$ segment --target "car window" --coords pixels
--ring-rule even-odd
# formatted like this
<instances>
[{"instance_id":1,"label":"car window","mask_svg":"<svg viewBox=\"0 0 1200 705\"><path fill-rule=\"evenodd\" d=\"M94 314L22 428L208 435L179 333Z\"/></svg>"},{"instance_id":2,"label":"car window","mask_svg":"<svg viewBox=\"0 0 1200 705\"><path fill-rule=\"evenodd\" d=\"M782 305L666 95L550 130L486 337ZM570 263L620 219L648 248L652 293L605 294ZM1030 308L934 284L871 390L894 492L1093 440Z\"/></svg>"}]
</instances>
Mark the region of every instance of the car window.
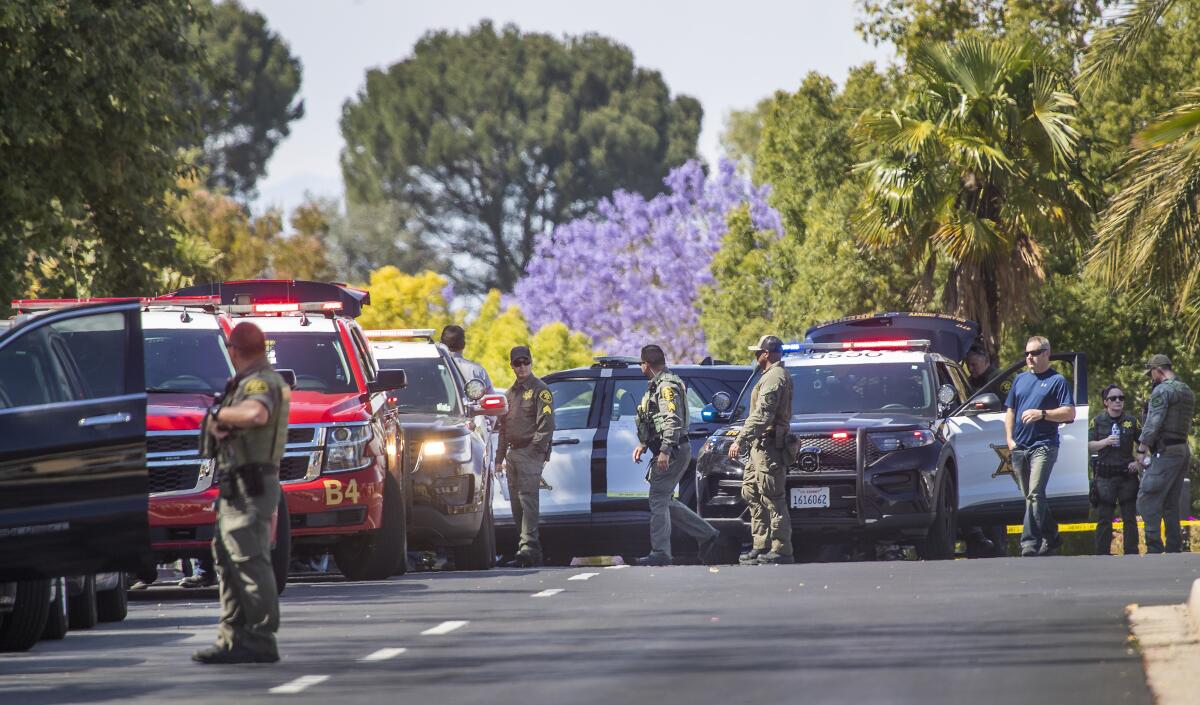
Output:
<instances>
[{"instance_id":1,"label":"car window","mask_svg":"<svg viewBox=\"0 0 1200 705\"><path fill-rule=\"evenodd\" d=\"M70 400L72 396L62 369L51 352L46 328L37 328L18 337L0 351L0 408L26 407Z\"/></svg>"},{"instance_id":2,"label":"car window","mask_svg":"<svg viewBox=\"0 0 1200 705\"><path fill-rule=\"evenodd\" d=\"M153 392L170 392L217 393L222 391L227 381L234 373L221 333L217 330L145 329L143 333L145 356L145 377L147 390Z\"/></svg>"},{"instance_id":3,"label":"car window","mask_svg":"<svg viewBox=\"0 0 1200 705\"><path fill-rule=\"evenodd\" d=\"M124 395L126 387L127 332L124 315L118 312L98 315L76 317L52 323L47 326L50 343L64 364L73 366L73 373L79 387L72 396L78 399L98 399Z\"/></svg>"},{"instance_id":4,"label":"car window","mask_svg":"<svg viewBox=\"0 0 1200 705\"><path fill-rule=\"evenodd\" d=\"M350 337L356 350L366 381L371 382L376 381L376 361L370 352L370 348L363 337L361 330L356 325L349 325L348 329L350 333Z\"/></svg>"},{"instance_id":5,"label":"car window","mask_svg":"<svg viewBox=\"0 0 1200 705\"><path fill-rule=\"evenodd\" d=\"M942 362L937 362L935 366L937 371L939 388L944 385L949 385L955 390L956 398L954 404L961 403L966 397L965 388L960 385L957 380L951 373L948 365Z\"/></svg>"},{"instance_id":6,"label":"car window","mask_svg":"<svg viewBox=\"0 0 1200 705\"><path fill-rule=\"evenodd\" d=\"M404 369L407 382L407 386L393 393L397 408L402 413L453 414L462 414L459 399L452 371L445 360L438 358L379 359L380 369Z\"/></svg>"},{"instance_id":7,"label":"car window","mask_svg":"<svg viewBox=\"0 0 1200 705\"><path fill-rule=\"evenodd\" d=\"M875 363L867 365L806 365L787 368L794 382L792 415L805 414L903 411L933 414L936 399L933 381L928 365L913 363Z\"/></svg>"},{"instance_id":8,"label":"car window","mask_svg":"<svg viewBox=\"0 0 1200 705\"><path fill-rule=\"evenodd\" d=\"M614 386L614 391L610 421L614 422L622 420L636 420L637 409L646 391L648 384L647 379L618 379ZM704 423L700 413L705 403L695 388L690 385L685 385L687 398L689 417L689 424Z\"/></svg>"},{"instance_id":9,"label":"car window","mask_svg":"<svg viewBox=\"0 0 1200 705\"><path fill-rule=\"evenodd\" d=\"M294 370L296 375L296 390L326 393L344 393L357 391L356 383L350 371L341 341L336 334L271 332L267 334L266 342L268 361L277 368Z\"/></svg>"},{"instance_id":10,"label":"car window","mask_svg":"<svg viewBox=\"0 0 1200 705\"><path fill-rule=\"evenodd\" d=\"M595 394L597 381L593 379L570 379L547 382L554 398L555 430L566 430L587 428L589 415Z\"/></svg>"}]
</instances>

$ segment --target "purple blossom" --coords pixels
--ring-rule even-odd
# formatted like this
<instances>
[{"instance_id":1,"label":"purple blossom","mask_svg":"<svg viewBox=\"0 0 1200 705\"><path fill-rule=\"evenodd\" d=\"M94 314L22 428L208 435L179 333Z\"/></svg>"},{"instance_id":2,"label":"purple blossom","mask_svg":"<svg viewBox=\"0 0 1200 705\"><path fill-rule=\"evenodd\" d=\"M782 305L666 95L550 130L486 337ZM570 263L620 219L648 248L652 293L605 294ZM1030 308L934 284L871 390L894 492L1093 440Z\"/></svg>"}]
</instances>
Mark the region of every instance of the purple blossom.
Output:
<instances>
[{"instance_id":1,"label":"purple blossom","mask_svg":"<svg viewBox=\"0 0 1200 705\"><path fill-rule=\"evenodd\" d=\"M700 289L713 281L708 267L725 234L728 213L746 202L754 227L782 234L783 228L779 213L768 204L769 186L756 186L736 173L735 163L722 159L713 175L706 175L699 161L692 160L671 171L664 180L666 191L648 200L638 194L618 190L597 205L594 214L564 224L539 239L524 278L514 287L514 296L534 330L556 320L591 337L595 348L609 354L637 355L642 344L660 343L671 361L691 363L707 355L705 339L699 323Z\"/></svg>"}]
</instances>

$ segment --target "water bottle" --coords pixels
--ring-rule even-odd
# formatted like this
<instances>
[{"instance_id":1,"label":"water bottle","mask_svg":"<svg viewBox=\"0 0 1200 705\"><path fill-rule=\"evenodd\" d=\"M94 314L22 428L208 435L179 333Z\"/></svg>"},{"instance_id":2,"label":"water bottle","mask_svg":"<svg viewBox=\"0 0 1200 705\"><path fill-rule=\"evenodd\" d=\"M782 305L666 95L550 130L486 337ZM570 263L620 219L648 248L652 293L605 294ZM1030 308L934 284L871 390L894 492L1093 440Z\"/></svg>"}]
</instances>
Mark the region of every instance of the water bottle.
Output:
<instances>
[{"instance_id":1,"label":"water bottle","mask_svg":"<svg viewBox=\"0 0 1200 705\"><path fill-rule=\"evenodd\" d=\"M1118 423L1113 423L1111 429L1111 435L1120 436L1121 429Z\"/></svg>"}]
</instances>

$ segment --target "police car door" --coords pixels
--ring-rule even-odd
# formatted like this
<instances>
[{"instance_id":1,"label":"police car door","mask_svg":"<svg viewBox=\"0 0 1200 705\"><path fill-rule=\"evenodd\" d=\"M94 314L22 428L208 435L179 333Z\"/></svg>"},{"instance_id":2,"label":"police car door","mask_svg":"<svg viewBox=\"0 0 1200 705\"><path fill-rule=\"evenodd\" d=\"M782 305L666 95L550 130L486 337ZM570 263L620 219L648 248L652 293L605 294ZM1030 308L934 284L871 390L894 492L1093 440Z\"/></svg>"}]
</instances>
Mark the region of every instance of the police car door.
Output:
<instances>
[{"instance_id":1,"label":"police car door","mask_svg":"<svg viewBox=\"0 0 1200 705\"><path fill-rule=\"evenodd\" d=\"M567 378L546 381L554 397L555 430L553 438L550 458L543 471L543 481L540 494L540 514L543 520L555 518L562 519L574 515L585 517L590 513L592 493L591 468L593 447L598 425L597 387L599 380L595 378ZM512 519L508 482L497 478L493 504L494 517Z\"/></svg>"},{"instance_id":2,"label":"police car door","mask_svg":"<svg viewBox=\"0 0 1200 705\"><path fill-rule=\"evenodd\" d=\"M1000 513L1009 521L1019 521L1025 502L1012 474L1004 428L1005 410L977 409L975 402L982 394L995 393L1004 403L1016 375L1028 369L1021 361L1007 368L990 381L947 419L946 428L959 472L959 510L967 516L975 512ZM1064 508L1086 511L1088 490L1087 451L1088 417L1086 363L1082 353L1061 353L1052 355L1052 366L1072 383L1076 413L1075 422L1060 426L1060 450L1047 489L1047 495L1060 511Z\"/></svg>"},{"instance_id":3,"label":"police car door","mask_svg":"<svg viewBox=\"0 0 1200 705\"><path fill-rule=\"evenodd\" d=\"M633 463L632 453L639 444L636 427L637 409L647 389L648 381L644 378L614 378L607 431L606 472L606 499L611 501L648 499L649 485L644 477L653 459L649 452L644 454L640 463ZM689 430L697 424L705 425L699 414L705 402L691 385L687 385L687 397L689 412Z\"/></svg>"}]
</instances>

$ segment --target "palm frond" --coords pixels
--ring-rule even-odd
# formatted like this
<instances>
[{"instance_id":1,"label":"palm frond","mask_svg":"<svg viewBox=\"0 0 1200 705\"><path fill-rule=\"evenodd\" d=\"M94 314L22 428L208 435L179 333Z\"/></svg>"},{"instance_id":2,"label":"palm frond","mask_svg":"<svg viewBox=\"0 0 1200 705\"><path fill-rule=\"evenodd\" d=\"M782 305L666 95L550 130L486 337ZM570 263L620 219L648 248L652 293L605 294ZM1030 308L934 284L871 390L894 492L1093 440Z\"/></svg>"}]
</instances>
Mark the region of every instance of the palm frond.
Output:
<instances>
[{"instance_id":1,"label":"palm frond","mask_svg":"<svg viewBox=\"0 0 1200 705\"><path fill-rule=\"evenodd\" d=\"M1176 0L1136 0L1133 5L1127 8L1117 19L1115 23L1096 32L1089 48L1083 59L1077 79L1077 84L1084 92L1093 92L1111 80L1120 66L1131 57Z\"/></svg>"},{"instance_id":2,"label":"palm frond","mask_svg":"<svg viewBox=\"0 0 1200 705\"><path fill-rule=\"evenodd\" d=\"M1194 88L1180 95L1186 102L1178 106L1138 133L1134 138L1133 144L1136 149L1149 149L1165 146L1186 136L1192 136L1200 126L1200 95L1200 89Z\"/></svg>"},{"instance_id":3,"label":"palm frond","mask_svg":"<svg viewBox=\"0 0 1200 705\"><path fill-rule=\"evenodd\" d=\"M919 152L925 149L930 139L935 135L937 126L929 120L922 120L899 114L894 110L863 114L854 129L862 142L884 145L890 149L906 152Z\"/></svg>"},{"instance_id":4,"label":"palm frond","mask_svg":"<svg viewBox=\"0 0 1200 705\"><path fill-rule=\"evenodd\" d=\"M1076 118L1068 111L1075 109L1078 105L1074 97L1068 93L1060 90L1055 76L1048 71L1035 70L1030 94L1031 106L1031 120L1035 121L1051 150L1054 165L1062 167L1073 161L1079 134L1072 124Z\"/></svg>"}]
</instances>

